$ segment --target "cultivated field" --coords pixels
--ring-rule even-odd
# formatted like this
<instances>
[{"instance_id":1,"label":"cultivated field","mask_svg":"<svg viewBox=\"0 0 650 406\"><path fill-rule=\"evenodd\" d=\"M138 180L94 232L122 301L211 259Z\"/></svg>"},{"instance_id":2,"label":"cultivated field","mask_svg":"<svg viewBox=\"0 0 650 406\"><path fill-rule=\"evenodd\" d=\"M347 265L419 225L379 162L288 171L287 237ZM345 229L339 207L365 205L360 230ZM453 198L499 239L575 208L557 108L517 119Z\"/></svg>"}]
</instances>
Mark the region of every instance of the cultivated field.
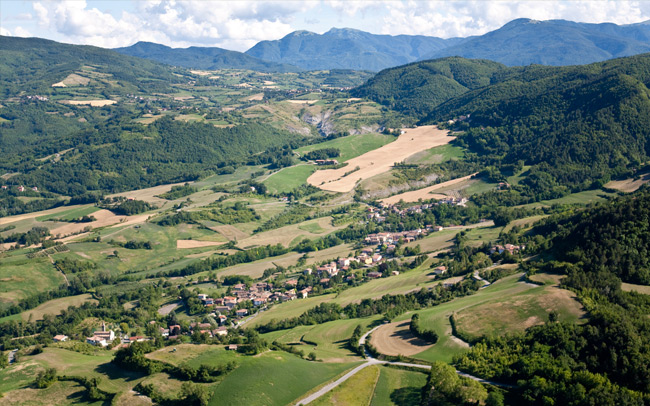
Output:
<instances>
[{"instance_id":1,"label":"cultivated field","mask_svg":"<svg viewBox=\"0 0 650 406\"><path fill-rule=\"evenodd\" d=\"M608 188L619 190L623 192L630 193L635 191L645 184L650 182L650 174L646 174L636 179L632 178L623 180L615 181L611 181L604 185L607 189Z\"/></svg>"},{"instance_id":2,"label":"cultivated field","mask_svg":"<svg viewBox=\"0 0 650 406\"><path fill-rule=\"evenodd\" d=\"M307 179L308 183L325 190L337 192L347 192L352 190L358 182L388 171L390 170L394 163L402 161L417 152L449 143L454 137L447 136L447 131L441 130L434 126L424 126L412 129L407 129L404 134L400 135L396 141L347 161L348 165L342 168L317 171ZM344 175L357 167L360 168L347 176Z\"/></svg>"},{"instance_id":3,"label":"cultivated field","mask_svg":"<svg viewBox=\"0 0 650 406\"><path fill-rule=\"evenodd\" d=\"M177 249L183 249L198 248L216 246L223 245L225 242L208 241L188 240L177 240Z\"/></svg>"},{"instance_id":4,"label":"cultivated field","mask_svg":"<svg viewBox=\"0 0 650 406\"><path fill-rule=\"evenodd\" d=\"M111 105L117 103L117 101L113 100L67 100L65 101L61 101L61 103L75 105L88 105L92 107L102 107L107 105Z\"/></svg>"},{"instance_id":5,"label":"cultivated field","mask_svg":"<svg viewBox=\"0 0 650 406\"><path fill-rule=\"evenodd\" d=\"M409 321L401 321L383 325L372 333L370 342L380 353L388 355L396 356L400 355L409 356L419 353L432 347L433 344L413 336L409 329Z\"/></svg>"},{"instance_id":6,"label":"cultivated field","mask_svg":"<svg viewBox=\"0 0 650 406\"><path fill-rule=\"evenodd\" d=\"M98 301L92 298L91 294L81 294L83 295L72 296L51 300L44 303L31 310L21 313L22 320L30 320L34 321L38 320L42 320L44 315L51 315L55 316L60 314L61 310L64 310L71 306L77 307L87 302L97 303Z\"/></svg>"},{"instance_id":7,"label":"cultivated field","mask_svg":"<svg viewBox=\"0 0 650 406\"><path fill-rule=\"evenodd\" d=\"M460 178L458 178L420 189L399 194L382 200L383 203L388 204L395 204L401 201L407 202L416 202L421 199L423 200L432 199L443 199L447 197L447 195L439 193L432 193L438 190L445 189L471 179L477 173Z\"/></svg>"}]
</instances>

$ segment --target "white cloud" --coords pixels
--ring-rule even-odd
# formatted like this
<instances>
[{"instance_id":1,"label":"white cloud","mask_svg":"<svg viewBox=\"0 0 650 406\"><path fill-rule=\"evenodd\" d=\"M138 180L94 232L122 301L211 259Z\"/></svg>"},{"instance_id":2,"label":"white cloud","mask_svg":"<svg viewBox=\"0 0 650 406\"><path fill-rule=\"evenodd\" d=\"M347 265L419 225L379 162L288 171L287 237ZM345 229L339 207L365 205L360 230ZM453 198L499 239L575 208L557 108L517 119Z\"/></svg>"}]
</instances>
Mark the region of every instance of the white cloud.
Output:
<instances>
[{"instance_id":1,"label":"white cloud","mask_svg":"<svg viewBox=\"0 0 650 406\"><path fill-rule=\"evenodd\" d=\"M12 36L12 33L7 29L3 27L0 27L0 35L5 36Z\"/></svg>"},{"instance_id":2,"label":"white cloud","mask_svg":"<svg viewBox=\"0 0 650 406\"><path fill-rule=\"evenodd\" d=\"M388 15L384 19L384 24L381 31L386 34L418 34L445 37L479 35L498 28L515 18L528 18L540 20L559 19L590 23L611 22L618 24L628 24L650 19L650 5L643 1L624 1L604 0L602 1L456 1L437 1L423 2L419 1L387 2Z\"/></svg>"},{"instance_id":3,"label":"white cloud","mask_svg":"<svg viewBox=\"0 0 650 406\"><path fill-rule=\"evenodd\" d=\"M48 1L35 2L33 5L34 13L42 27L52 30L73 42L109 47L127 46L139 40L147 40L177 47L193 45L218 46L232 49L245 50L261 40L279 38L293 31L290 23L295 15L317 5L315 2L281 1L274 2L260 1L207 1L189 0L185 1L165 0L137 1L133 12L123 11L119 18L93 7L84 0L54 2Z\"/></svg>"},{"instance_id":4,"label":"white cloud","mask_svg":"<svg viewBox=\"0 0 650 406\"><path fill-rule=\"evenodd\" d=\"M33 34L28 30L20 26L19 26L15 28L13 32L13 35L19 37L33 37Z\"/></svg>"},{"instance_id":5,"label":"white cloud","mask_svg":"<svg viewBox=\"0 0 650 406\"><path fill-rule=\"evenodd\" d=\"M515 18L560 19L587 22L613 22L619 24L633 23L650 19L650 1L597 1L486 1L354 0L312 0L308 1L288 0L270 1L202 0L134 0L111 3L112 8L122 7L123 11L115 13L100 9L97 2L81 0L37 0L32 3L31 17L38 23L18 23L39 35L69 42L111 47L127 46L141 40L162 43L173 47L198 46L216 46L244 51L261 40L277 39L297 29L326 30L334 26L356 28L384 34L430 35L444 37L479 35L498 28ZM13 25L3 28L8 32L16 32L18 26Z\"/></svg>"}]
</instances>

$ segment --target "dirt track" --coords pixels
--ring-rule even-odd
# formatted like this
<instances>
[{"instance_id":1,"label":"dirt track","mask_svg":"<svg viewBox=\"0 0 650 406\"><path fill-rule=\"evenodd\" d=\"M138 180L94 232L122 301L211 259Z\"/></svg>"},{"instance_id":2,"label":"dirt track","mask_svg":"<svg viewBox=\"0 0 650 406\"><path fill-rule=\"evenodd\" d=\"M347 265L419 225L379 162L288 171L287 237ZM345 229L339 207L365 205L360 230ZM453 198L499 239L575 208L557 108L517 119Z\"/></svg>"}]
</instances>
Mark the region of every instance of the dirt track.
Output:
<instances>
[{"instance_id":1,"label":"dirt track","mask_svg":"<svg viewBox=\"0 0 650 406\"><path fill-rule=\"evenodd\" d=\"M347 161L348 165L342 168L317 171L308 178L308 183L324 190L346 193L352 190L358 181L370 178L390 170L395 163L403 161L410 156L421 151L447 144L455 138L448 136L446 130L441 130L434 126L424 126L411 129L407 129L397 140L382 147ZM349 175L343 176L348 172L356 168L360 168Z\"/></svg>"},{"instance_id":2,"label":"dirt track","mask_svg":"<svg viewBox=\"0 0 650 406\"><path fill-rule=\"evenodd\" d=\"M434 185L425 188L398 194L382 200L383 203L390 204L395 204L402 200L405 202L416 202L420 199L426 200L427 199L445 199L447 196L443 194L432 194L431 192L457 184L470 179L475 174L464 177L455 179Z\"/></svg>"},{"instance_id":3,"label":"dirt track","mask_svg":"<svg viewBox=\"0 0 650 406\"><path fill-rule=\"evenodd\" d=\"M433 345L412 335L409 329L409 321L404 321L386 324L378 328L371 336L371 344L382 354L397 356L398 355L410 356L421 352L433 346Z\"/></svg>"}]
</instances>

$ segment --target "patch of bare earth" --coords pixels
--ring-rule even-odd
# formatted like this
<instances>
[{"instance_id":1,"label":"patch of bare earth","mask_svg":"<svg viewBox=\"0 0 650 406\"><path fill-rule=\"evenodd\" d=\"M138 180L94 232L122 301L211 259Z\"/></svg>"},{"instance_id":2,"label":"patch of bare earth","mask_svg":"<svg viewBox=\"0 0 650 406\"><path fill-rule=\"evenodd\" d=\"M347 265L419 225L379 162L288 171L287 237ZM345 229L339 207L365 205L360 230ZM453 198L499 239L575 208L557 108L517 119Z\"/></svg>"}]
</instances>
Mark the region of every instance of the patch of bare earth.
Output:
<instances>
[{"instance_id":1,"label":"patch of bare earth","mask_svg":"<svg viewBox=\"0 0 650 406\"><path fill-rule=\"evenodd\" d=\"M454 179L424 188L395 195L382 200L383 203L390 204L395 204L400 201L409 202L416 202L420 199L426 200L429 199L444 199L448 197L447 195L438 193L439 194L432 193L432 192L450 187L471 179L474 174L460 178Z\"/></svg>"},{"instance_id":2,"label":"patch of bare earth","mask_svg":"<svg viewBox=\"0 0 650 406\"><path fill-rule=\"evenodd\" d=\"M209 227L213 230L221 234L229 240L241 240L246 238L250 235L242 231L231 225L223 225L221 226Z\"/></svg>"},{"instance_id":3,"label":"patch of bare earth","mask_svg":"<svg viewBox=\"0 0 650 406\"><path fill-rule=\"evenodd\" d=\"M374 332L372 334L370 342L380 353L388 355L396 356L400 355L409 356L419 353L433 346L434 345L414 336L409 329L410 321L403 321L401 322L396 322L383 325Z\"/></svg>"},{"instance_id":4,"label":"patch of bare earth","mask_svg":"<svg viewBox=\"0 0 650 406\"><path fill-rule=\"evenodd\" d=\"M217 246L225 244L225 242L204 241L192 240L177 240L177 249L181 249L198 248L206 247Z\"/></svg>"},{"instance_id":5,"label":"patch of bare earth","mask_svg":"<svg viewBox=\"0 0 650 406\"><path fill-rule=\"evenodd\" d=\"M618 181L611 181L604 185L605 187L622 191L628 193L634 192L646 183L650 182L650 174L646 174L637 179L632 178Z\"/></svg>"},{"instance_id":6,"label":"patch of bare earth","mask_svg":"<svg viewBox=\"0 0 650 406\"><path fill-rule=\"evenodd\" d=\"M424 126L406 130L397 140L382 147L347 161L348 165L338 169L321 170L317 171L308 178L308 183L324 190L339 192L350 192L358 182L389 171L395 163L403 161L410 156L420 151L447 144L455 138L448 136L447 130L441 130L434 126ZM359 169L349 174L351 169L359 167Z\"/></svg>"},{"instance_id":7,"label":"patch of bare earth","mask_svg":"<svg viewBox=\"0 0 650 406\"><path fill-rule=\"evenodd\" d=\"M114 100L68 100L66 101L61 101L61 103L73 105L88 105L92 107L102 107L108 105L116 104L118 102Z\"/></svg>"}]
</instances>

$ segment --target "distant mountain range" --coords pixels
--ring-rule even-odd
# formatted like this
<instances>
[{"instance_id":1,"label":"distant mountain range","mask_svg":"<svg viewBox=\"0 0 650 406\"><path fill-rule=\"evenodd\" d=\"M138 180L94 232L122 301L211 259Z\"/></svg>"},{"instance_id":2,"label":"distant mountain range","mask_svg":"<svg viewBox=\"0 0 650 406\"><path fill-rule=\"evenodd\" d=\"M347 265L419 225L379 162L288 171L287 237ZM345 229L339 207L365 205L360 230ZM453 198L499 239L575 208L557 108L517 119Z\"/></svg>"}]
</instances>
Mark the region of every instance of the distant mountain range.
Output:
<instances>
[{"instance_id":1,"label":"distant mountain range","mask_svg":"<svg viewBox=\"0 0 650 406\"><path fill-rule=\"evenodd\" d=\"M205 47L171 48L167 46L149 42L139 42L131 46L113 49L122 54L153 60L161 63L188 68L211 70L222 69L248 69L263 72L293 72L303 70L295 66L290 66L283 62L277 62L262 60L244 53L224 49L216 47Z\"/></svg>"},{"instance_id":2,"label":"distant mountain range","mask_svg":"<svg viewBox=\"0 0 650 406\"><path fill-rule=\"evenodd\" d=\"M536 64L556 66L584 64L620 57L650 52L650 22L628 25L579 23L562 20L539 21L528 19L516 19L498 29L480 36L446 39L427 36L391 35L377 35L349 28L334 28L323 34L306 31L295 31L278 40L260 42L244 53L217 48L192 47L183 49L176 49L152 43L141 42L129 47L115 49L124 54L145 58L173 65L199 69L237 68L271 72L283 72L300 70L347 69L377 71L413 62L450 56L460 56L465 58L490 60L509 66L521 66Z\"/></svg>"},{"instance_id":3,"label":"distant mountain range","mask_svg":"<svg viewBox=\"0 0 650 406\"><path fill-rule=\"evenodd\" d=\"M628 25L618 25L609 23L597 24L578 23L564 20L539 21L527 19L516 19L498 29L480 36L467 38L461 42L427 54L423 59L430 59L451 56L458 56L474 59L487 59L511 66L521 66L536 64L557 66L585 64L615 58L650 52L650 22Z\"/></svg>"},{"instance_id":4,"label":"distant mountain range","mask_svg":"<svg viewBox=\"0 0 650 406\"><path fill-rule=\"evenodd\" d=\"M378 71L390 67L404 64L418 60L427 55L459 43L462 39L445 39L433 37L401 35L395 36L370 34L362 31L347 28L341 29L334 28L322 35L307 31L296 31L279 40L271 41L262 41L247 51L246 54L262 59L280 63L292 64L308 70L327 69L335 68Z\"/></svg>"}]
</instances>

